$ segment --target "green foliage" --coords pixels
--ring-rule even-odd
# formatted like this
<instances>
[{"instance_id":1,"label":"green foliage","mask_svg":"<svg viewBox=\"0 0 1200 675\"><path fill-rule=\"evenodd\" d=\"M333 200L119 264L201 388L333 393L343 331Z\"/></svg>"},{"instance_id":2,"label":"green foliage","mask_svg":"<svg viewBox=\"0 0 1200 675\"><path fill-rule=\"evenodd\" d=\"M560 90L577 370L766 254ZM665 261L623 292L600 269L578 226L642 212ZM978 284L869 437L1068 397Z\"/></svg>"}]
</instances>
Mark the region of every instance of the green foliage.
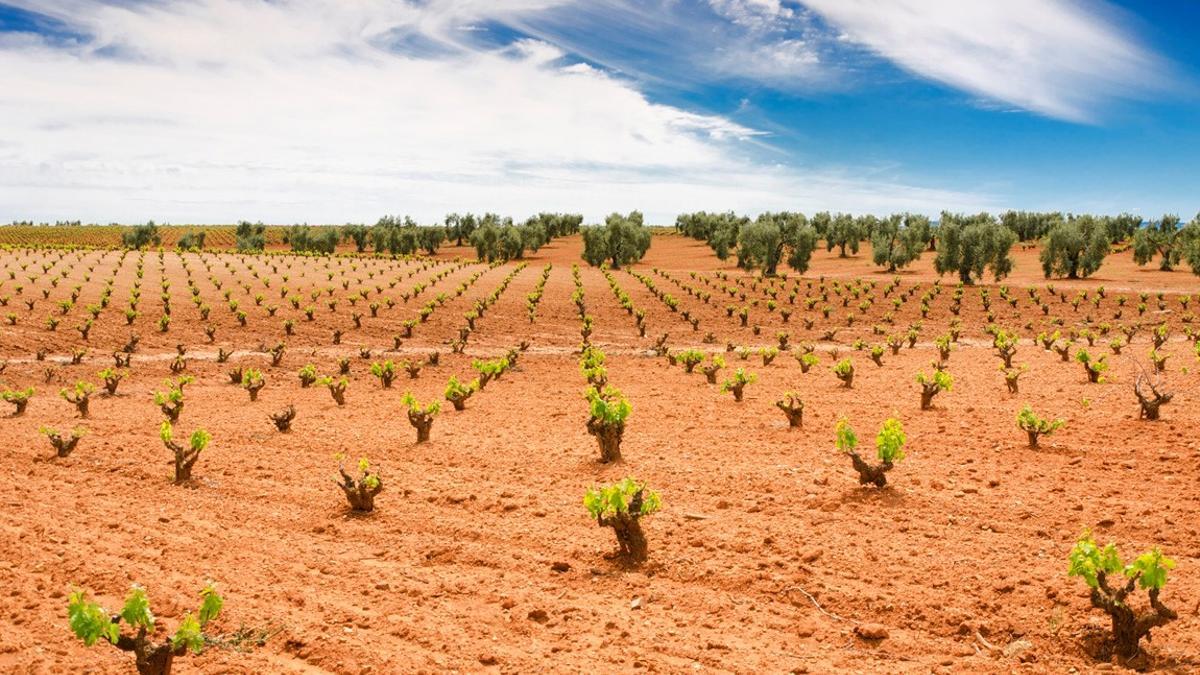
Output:
<instances>
[{"instance_id":1,"label":"green foliage","mask_svg":"<svg viewBox=\"0 0 1200 675\"><path fill-rule=\"evenodd\" d=\"M474 360L472 363L473 368L483 377L489 379L497 377L503 373L509 366L508 360L504 358L489 360Z\"/></svg>"},{"instance_id":2,"label":"green foliage","mask_svg":"<svg viewBox=\"0 0 1200 675\"><path fill-rule=\"evenodd\" d=\"M307 225L300 225L291 227L285 235L293 252L317 253L327 255L331 255L336 251L336 247L341 237L341 233L338 229L330 227L311 227Z\"/></svg>"},{"instance_id":3,"label":"green foliage","mask_svg":"<svg viewBox=\"0 0 1200 675\"><path fill-rule=\"evenodd\" d=\"M1167 214L1162 219L1137 230L1134 235L1133 246L1133 255L1136 265L1146 265L1156 256L1160 256L1160 271L1171 271L1179 261L1183 252L1186 236L1180 236L1179 216Z\"/></svg>"},{"instance_id":4,"label":"green foliage","mask_svg":"<svg viewBox=\"0 0 1200 675\"><path fill-rule=\"evenodd\" d=\"M753 373L747 373L743 368L738 368L731 377L722 384L721 391L726 392L739 388L757 381L757 375Z\"/></svg>"},{"instance_id":5,"label":"green foliage","mask_svg":"<svg viewBox=\"0 0 1200 675\"><path fill-rule=\"evenodd\" d=\"M643 226L643 215L637 211L633 211L626 215L613 213L608 216L603 226L588 227L582 228L584 248L582 256L589 265L598 266L610 261L612 268L616 269L640 260L651 245L651 232Z\"/></svg>"},{"instance_id":6,"label":"green foliage","mask_svg":"<svg viewBox=\"0 0 1200 675\"><path fill-rule=\"evenodd\" d=\"M1090 376L1098 377L1099 375L1108 370L1108 364L1104 355L1093 359L1086 349L1080 349L1076 354L1076 360L1085 366Z\"/></svg>"},{"instance_id":7,"label":"green foliage","mask_svg":"<svg viewBox=\"0 0 1200 675\"><path fill-rule=\"evenodd\" d=\"M883 462L894 462L904 459L905 455L903 449L906 439L901 422L895 418L889 418L884 423L876 439L876 445L878 457Z\"/></svg>"},{"instance_id":8,"label":"green foliage","mask_svg":"<svg viewBox=\"0 0 1200 675\"><path fill-rule=\"evenodd\" d=\"M858 443L858 437L846 418L842 417L837 422L835 426L835 447L842 452L850 452L854 451Z\"/></svg>"},{"instance_id":9,"label":"green foliage","mask_svg":"<svg viewBox=\"0 0 1200 675\"><path fill-rule=\"evenodd\" d=\"M177 247L182 250L199 250L205 248L206 232L203 230L194 231L190 230L181 236L177 242Z\"/></svg>"},{"instance_id":10,"label":"green foliage","mask_svg":"<svg viewBox=\"0 0 1200 675\"><path fill-rule=\"evenodd\" d=\"M243 388L251 390L261 389L265 382L264 375L259 369L249 368L243 372L242 384Z\"/></svg>"},{"instance_id":11,"label":"green foliage","mask_svg":"<svg viewBox=\"0 0 1200 675\"><path fill-rule=\"evenodd\" d=\"M684 364L688 372L692 372L695 366L703 362L705 357L703 352L695 349L687 349L676 354L676 359L680 362Z\"/></svg>"},{"instance_id":12,"label":"green foliage","mask_svg":"<svg viewBox=\"0 0 1200 675\"><path fill-rule=\"evenodd\" d=\"M1054 420L1039 418L1030 405L1025 405L1017 415L1017 424L1023 431L1049 435L1065 425L1065 421L1061 419Z\"/></svg>"},{"instance_id":13,"label":"green foliage","mask_svg":"<svg viewBox=\"0 0 1200 675\"><path fill-rule=\"evenodd\" d=\"M1085 215L1054 223L1046 234L1040 256L1043 271L1046 277L1057 276L1065 276L1070 279L1085 278L1096 272L1111 249L1109 235L1102 221L1092 216Z\"/></svg>"},{"instance_id":14,"label":"green foliage","mask_svg":"<svg viewBox=\"0 0 1200 675\"><path fill-rule=\"evenodd\" d=\"M1062 221L1062 214L1057 212L1049 213L1017 211L1010 210L1001 215L1000 222L1014 232L1020 241L1024 242L1039 239L1045 236L1052 226Z\"/></svg>"},{"instance_id":15,"label":"green foliage","mask_svg":"<svg viewBox=\"0 0 1200 675\"><path fill-rule=\"evenodd\" d=\"M1107 575L1121 573L1129 579L1137 579L1139 587L1146 590L1163 588L1166 584L1168 571L1175 568L1174 561L1165 557L1157 547L1139 557L1129 564L1123 562L1115 545L1110 543L1102 548L1098 546L1090 532L1085 530L1074 546L1069 557L1068 577L1081 577L1092 589L1099 588L1099 573Z\"/></svg>"},{"instance_id":16,"label":"green foliage","mask_svg":"<svg viewBox=\"0 0 1200 675\"><path fill-rule=\"evenodd\" d=\"M610 518L618 514L629 513L630 502L639 491L643 491L641 504L635 516L647 516L659 511L662 505L660 496L656 491L646 490L644 485L627 476L620 482L587 490L584 497L584 506L592 517L598 519Z\"/></svg>"},{"instance_id":17,"label":"green foliage","mask_svg":"<svg viewBox=\"0 0 1200 675\"><path fill-rule=\"evenodd\" d=\"M157 246L161 244L161 236L156 223L152 220L143 225L137 225L133 226L126 231L122 233L122 245L126 248L137 250L149 246Z\"/></svg>"},{"instance_id":18,"label":"green foliage","mask_svg":"<svg viewBox=\"0 0 1200 675\"><path fill-rule=\"evenodd\" d=\"M406 392L401 399L401 404L408 408L410 413L416 413L431 417L437 414L440 410L441 402L435 401L422 405L411 392Z\"/></svg>"},{"instance_id":19,"label":"green foliage","mask_svg":"<svg viewBox=\"0 0 1200 675\"><path fill-rule=\"evenodd\" d=\"M845 377L854 373L853 362L848 358L843 358L836 363L832 368L835 374L841 377Z\"/></svg>"},{"instance_id":20,"label":"green foliage","mask_svg":"<svg viewBox=\"0 0 1200 675\"><path fill-rule=\"evenodd\" d=\"M536 251L552 237L578 227L577 223L582 217L553 214L540 214L527 220L524 224L514 225L511 218L488 213L477 219L471 215L459 217L458 226L471 230L466 235L462 229L452 232L452 237L465 236L475 249L478 258L490 262L520 259L524 257L526 250Z\"/></svg>"},{"instance_id":21,"label":"green foliage","mask_svg":"<svg viewBox=\"0 0 1200 675\"><path fill-rule=\"evenodd\" d=\"M785 259L790 267L801 274L807 271L817 240L817 231L809 225L803 214L788 212L762 213L754 222L741 226L737 238L738 266L748 270L760 269L764 275L774 276L780 263Z\"/></svg>"},{"instance_id":22,"label":"green foliage","mask_svg":"<svg viewBox=\"0 0 1200 675\"><path fill-rule=\"evenodd\" d=\"M619 390L608 385L599 390L596 386L591 386L585 391L584 395L589 404L590 416L594 419L609 425L622 425L632 411L632 406Z\"/></svg>"},{"instance_id":23,"label":"green foliage","mask_svg":"<svg viewBox=\"0 0 1200 675\"><path fill-rule=\"evenodd\" d=\"M92 647L100 638L115 644L120 636L120 630L119 624L113 621L111 615L98 604L87 600L85 591L80 590L72 592L69 597L68 612L69 625L73 633L83 641L85 646Z\"/></svg>"},{"instance_id":24,"label":"green foliage","mask_svg":"<svg viewBox=\"0 0 1200 675\"><path fill-rule=\"evenodd\" d=\"M6 402L16 404L25 404L34 395L35 391L33 387L19 390L6 390L0 393L0 397Z\"/></svg>"},{"instance_id":25,"label":"green foliage","mask_svg":"<svg viewBox=\"0 0 1200 675\"><path fill-rule=\"evenodd\" d=\"M810 367L819 363L819 357L813 352L807 352L799 355L798 359L801 364L807 367Z\"/></svg>"},{"instance_id":26,"label":"green foliage","mask_svg":"<svg viewBox=\"0 0 1200 675\"><path fill-rule=\"evenodd\" d=\"M372 375L380 379L381 383L384 388L390 387L396 372L396 364L391 360L386 360L382 362L373 362L370 367L370 371Z\"/></svg>"},{"instance_id":27,"label":"green foliage","mask_svg":"<svg viewBox=\"0 0 1200 675\"><path fill-rule=\"evenodd\" d=\"M116 645L121 636L121 622L138 631L138 635L132 638L140 658L149 645L147 637L153 633L156 621L150 607L149 599L143 589L135 584L126 596L122 609L115 617L96 602L87 599L85 590L76 590L69 595L68 604L69 625L73 633L89 647L102 639ZM170 639L171 646L175 649L187 649L197 654L202 651L207 641L202 631L208 623L219 615L224 603L211 582L201 592L201 605L197 614L187 613Z\"/></svg>"},{"instance_id":28,"label":"green foliage","mask_svg":"<svg viewBox=\"0 0 1200 675\"><path fill-rule=\"evenodd\" d=\"M307 364L298 370L298 376L303 386L306 387L314 382L318 379L318 372L313 364Z\"/></svg>"},{"instance_id":29,"label":"green foliage","mask_svg":"<svg viewBox=\"0 0 1200 675\"><path fill-rule=\"evenodd\" d=\"M84 399L88 398L95 388L89 381L77 381L73 387L60 389L60 397L69 402L74 403Z\"/></svg>"},{"instance_id":30,"label":"green foliage","mask_svg":"<svg viewBox=\"0 0 1200 675\"><path fill-rule=\"evenodd\" d=\"M1182 243L1181 255L1187 262L1194 274L1200 275L1200 213L1198 213L1178 235ZM1190 296L1186 297L1190 303ZM1187 308L1186 302L1183 307Z\"/></svg>"},{"instance_id":31,"label":"green foliage","mask_svg":"<svg viewBox=\"0 0 1200 675\"><path fill-rule=\"evenodd\" d=\"M198 620L202 627L218 616L224 605L223 599L217 592L213 584L209 583L200 593L202 599L201 606L198 613Z\"/></svg>"},{"instance_id":32,"label":"green foliage","mask_svg":"<svg viewBox=\"0 0 1200 675\"><path fill-rule=\"evenodd\" d=\"M347 377L343 376L337 379L330 376L322 376L317 379L316 384L327 387L329 389L331 396L339 406L344 404L345 400L345 391L348 385L349 381Z\"/></svg>"},{"instance_id":33,"label":"green foliage","mask_svg":"<svg viewBox=\"0 0 1200 675\"><path fill-rule=\"evenodd\" d=\"M265 248L265 227L261 222L257 223L251 223L247 221L240 221L237 226L235 232L236 237L235 242L236 250L241 253L261 251Z\"/></svg>"},{"instance_id":34,"label":"green foliage","mask_svg":"<svg viewBox=\"0 0 1200 675\"><path fill-rule=\"evenodd\" d=\"M738 241L741 228L750 222L748 218L730 212L722 213L701 212L682 214L677 217L675 228L686 235L704 241L710 246L719 260L725 261Z\"/></svg>"},{"instance_id":35,"label":"green foliage","mask_svg":"<svg viewBox=\"0 0 1200 675\"><path fill-rule=\"evenodd\" d=\"M1174 561L1162 555L1161 551L1156 547L1149 552L1143 554L1137 558L1125 568L1125 575L1131 578L1137 576L1139 587L1145 590L1162 588L1166 585L1168 571L1175 568Z\"/></svg>"},{"instance_id":36,"label":"green foliage","mask_svg":"<svg viewBox=\"0 0 1200 675\"><path fill-rule=\"evenodd\" d=\"M607 379L607 370L605 364L606 356L602 351L588 344L584 349L581 355L580 362L580 369L581 373L590 384L603 386Z\"/></svg>"},{"instance_id":37,"label":"green foliage","mask_svg":"<svg viewBox=\"0 0 1200 675\"><path fill-rule=\"evenodd\" d=\"M952 388L953 380L952 376L946 371L942 370L935 370L932 376L926 376L924 372L919 372L916 376L916 381L923 386L932 385L938 390L943 391L948 391Z\"/></svg>"},{"instance_id":38,"label":"green foliage","mask_svg":"<svg viewBox=\"0 0 1200 675\"><path fill-rule=\"evenodd\" d=\"M128 594L120 614L120 618L133 628L143 628L148 632L153 632L155 620L149 606L149 601L144 590L140 586L134 585Z\"/></svg>"},{"instance_id":39,"label":"green foliage","mask_svg":"<svg viewBox=\"0 0 1200 675\"><path fill-rule=\"evenodd\" d=\"M871 238L873 263L885 267L890 272L905 267L920 257L921 252L926 248L930 237L930 222L927 216L913 214L891 216L877 224Z\"/></svg>"},{"instance_id":40,"label":"green foliage","mask_svg":"<svg viewBox=\"0 0 1200 675\"><path fill-rule=\"evenodd\" d=\"M1012 271L1013 262L1009 255L1011 247L1016 241L1017 237L1012 230L996 222L990 215L983 213L973 216L963 216L943 212L937 232L938 242L934 266L938 274L957 272L962 283L969 284L982 277L989 268L998 282Z\"/></svg>"},{"instance_id":41,"label":"green foliage","mask_svg":"<svg viewBox=\"0 0 1200 675\"><path fill-rule=\"evenodd\" d=\"M831 216L827 213L819 213L812 219L818 231L825 238L827 251L832 251L835 247L839 248L839 257L848 257L847 248L851 254L857 254L862 240L870 236L869 232L864 231L862 223L848 214L838 214Z\"/></svg>"},{"instance_id":42,"label":"green foliage","mask_svg":"<svg viewBox=\"0 0 1200 675\"><path fill-rule=\"evenodd\" d=\"M196 453L203 451L207 446L211 439L210 433L203 429L196 429L191 436L189 440L189 446L192 451ZM172 443L173 439L173 427L170 421L164 420L160 427L160 437L163 443L169 447Z\"/></svg>"},{"instance_id":43,"label":"green foliage","mask_svg":"<svg viewBox=\"0 0 1200 675\"><path fill-rule=\"evenodd\" d=\"M466 384L461 383L456 376L451 375L444 392L444 398L449 401L461 401L465 400L475 393L478 387L478 379Z\"/></svg>"},{"instance_id":44,"label":"green foliage","mask_svg":"<svg viewBox=\"0 0 1200 675\"><path fill-rule=\"evenodd\" d=\"M364 253L370 240L371 233L369 228L361 224L347 224L341 227L341 237L343 241L353 241L357 252Z\"/></svg>"}]
</instances>

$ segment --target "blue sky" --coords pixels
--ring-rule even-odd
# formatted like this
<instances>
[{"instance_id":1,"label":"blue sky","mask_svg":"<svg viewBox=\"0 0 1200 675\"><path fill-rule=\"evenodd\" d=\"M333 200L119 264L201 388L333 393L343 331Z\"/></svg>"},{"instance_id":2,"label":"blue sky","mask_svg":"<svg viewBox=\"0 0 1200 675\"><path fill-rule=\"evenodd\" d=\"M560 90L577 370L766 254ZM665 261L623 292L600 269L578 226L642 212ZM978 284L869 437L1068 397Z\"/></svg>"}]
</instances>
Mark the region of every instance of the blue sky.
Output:
<instances>
[{"instance_id":1,"label":"blue sky","mask_svg":"<svg viewBox=\"0 0 1200 675\"><path fill-rule=\"evenodd\" d=\"M369 222L386 213L410 214L429 223L449 211L492 210L520 217L539 210L581 211L591 220L613 210L643 209L653 222L668 223L682 210L838 210L856 212L1025 209L1195 215L1196 156L1200 146L1200 50L1192 34L1200 22L1200 3L1061 0L416 0L253 0L0 0L0 220L227 222L243 218L271 222Z\"/></svg>"}]
</instances>

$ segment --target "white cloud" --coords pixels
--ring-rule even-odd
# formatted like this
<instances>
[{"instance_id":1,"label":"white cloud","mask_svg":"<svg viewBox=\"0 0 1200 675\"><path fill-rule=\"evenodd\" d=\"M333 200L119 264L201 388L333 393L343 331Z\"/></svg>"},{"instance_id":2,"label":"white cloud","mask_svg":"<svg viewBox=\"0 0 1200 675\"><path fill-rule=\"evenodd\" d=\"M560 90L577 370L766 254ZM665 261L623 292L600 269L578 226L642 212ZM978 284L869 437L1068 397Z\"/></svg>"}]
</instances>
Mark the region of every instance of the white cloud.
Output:
<instances>
[{"instance_id":1,"label":"white cloud","mask_svg":"<svg viewBox=\"0 0 1200 675\"><path fill-rule=\"evenodd\" d=\"M774 28L781 22L792 18L795 14L791 8L784 6L780 0L708 0L709 4L715 12L739 25L758 30Z\"/></svg>"},{"instance_id":2,"label":"white cloud","mask_svg":"<svg viewBox=\"0 0 1200 675\"><path fill-rule=\"evenodd\" d=\"M695 209L850 209L862 211L968 209L989 205L978 195L915 188L892 176L856 178L850 170L806 169L764 163L760 158L763 134L730 119L650 102L633 83L568 59L561 47L537 40L480 49L464 28L546 10L567 0L521 0L505 3L436 0L419 6L378 0L261 2L216 0L114 6L91 0L73 0L29 9L50 14L89 39L67 45L22 37L0 43L0 68L6 82L0 98L0 218L228 222L240 218L279 222L371 221L385 213L408 213L429 222L452 210L495 210L519 216L541 209L583 211L592 220L614 210L642 209L656 222L671 222L676 212ZM419 38L420 49L396 51L387 47L399 39Z\"/></svg>"},{"instance_id":3,"label":"white cloud","mask_svg":"<svg viewBox=\"0 0 1200 675\"><path fill-rule=\"evenodd\" d=\"M1101 2L1082 3L1069 0L855 0L801 0L842 31L846 39L861 44L914 73L990 99L1060 119L1083 122L1096 120L1098 108L1116 97L1140 97L1163 85L1163 62L1121 31L1111 18L1116 11Z\"/></svg>"}]
</instances>

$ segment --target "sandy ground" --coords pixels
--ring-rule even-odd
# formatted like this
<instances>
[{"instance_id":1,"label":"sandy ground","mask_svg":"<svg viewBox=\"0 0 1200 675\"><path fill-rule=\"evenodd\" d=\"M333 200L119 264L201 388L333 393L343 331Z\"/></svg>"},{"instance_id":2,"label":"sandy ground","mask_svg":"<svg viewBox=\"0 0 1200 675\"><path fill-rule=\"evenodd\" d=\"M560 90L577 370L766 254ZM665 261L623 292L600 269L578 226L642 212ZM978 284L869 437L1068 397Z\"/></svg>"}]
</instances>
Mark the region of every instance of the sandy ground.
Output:
<instances>
[{"instance_id":1,"label":"sandy ground","mask_svg":"<svg viewBox=\"0 0 1200 675\"><path fill-rule=\"evenodd\" d=\"M87 649L67 631L66 593L84 586L113 610L134 581L146 587L161 624L172 631L207 579L216 580L227 602L214 630L270 629L272 638L245 652L218 648L176 660L177 672L579 672L1089 672L1106 666L1091 655L1107 619L1088 605L1084 583L1066 577L1067 553L1085 526L1132 556L1156 544L1179 563L1162 597L1181 617L1153 634L1147 665L1161 672L1200 672L1200 380L1178 293L1197 291L1196 276L1136 269L1125 254L1114 255L1095 280L1054 286L1109 289L1099 307L1053 300L1049 317L1033 310L1023 286L1044 286L1034 251L1019 251L1010 308L990 286L995 322L1022 334L1015 363L1029 365L1018 396L1008 394L983 330L987 322L977 288L965 291L961 339L948 360L955 385L920 412L915 374L937 357L931 340L949 328L952 279L932 302L917 345L876 365L852 343L906 331L933 279L929 257L901 275L901 292L921 286L898 311L881 294L892 275L878 273L865 253L848 260L821 251L802 281L789 323L767 308L766 286L745 279L735 300L718 289L743 275L688 238L659 236L638 271L701 320L696 331L625 269L613 276L647 317L642 339L598 269L581 270L595 343L608 353L610 379L633 403L620 465L600 465L595 440L586 433L571 269L581 246L576 236L555 242L527 260L458 356L446 347L473 301L492 292L517 267L452 263L464 250L444 249L437 262L177 255L19 251L0 254L1 291L19 323L0 326L4 384L38 389L24 416L0 418L0 581L7 597L0 607L0 670L7 672L132 672L132 657L102 645ZM1176 396L1157 423L1140 420L1131 384L1151 345L1144 329L1112 364L1108 383L1088 384L1082 368L1028 340L1057 316L1070 325L1169 323L1167 384ZM584 489L631 475L662 492L664 510L645 521L651 549L649 563L633 569L608 558L616 543L581 507ZM663 332L671 349L768 346L785 329L792 343L815 342L822 362L805 375L789 352L765 367L757 355L728 360L759 375L741 403L649 351ZM152 395L167 378L176 343L185 345L190 384L177 435L204 426L213 436L189 486L173 486ZM471 358L497 357L524 339L531 343L516 369L469 400L467 411L439 414L429 443L418 446L398 400L407 389L423 400L440 399L447 377L471 375ZM833 424L846 415L869 447L881 421L894 414L904 422L908 454L883 490L860 488L847 458L833 451ZM82 421L56 391L109 365L133 329L142 337L130 374L115 397L92 396L91 417ZM353 518L333 482L337 452L369 457L386 482L373 515ZM329 374L342 356L353 362L346 407L338 407L322 388L300 388L295 371L308 362ZM441 361L383 391L359 352L378 358L417 359L439 350ZM1014 421L1025 403L1068 424L1032 451ZM850 327L836 292L855 278L876 282L877 302ZM394 353L386 353L404 321L441 291L451 298ZM56 460L39 426L88 428L74 454ZM224 374L234 364L262 368L268 384L254 404ZM112 299L84 344L75 328L115 271ZM790 389L806 401L803 429L790 430L773 402ZM206 340L181 261L186 260L217 330L215 345ZM144 260L140 315L129 328L122 315L140 256ZM524 304L548 262L554 264L536 322L527 321ZM856 363L854 389L842 389L830 369L833 349ZM375 316L345 299L360 289L397 302ZM296 321L279 368L257 349L283 339L283 320ZM299 412L291 433L277 433L267 416L291 403ZM173 321L167 334L157 330L162 280L169 280ZM43 323L77 284L81 295L53 333ZM1130 289L1168 289L1161 312L1152 296L1142 318ZM832 316L803 305L827 277ZM450 273L406 304L399 293L448 269ZM854 633L863 624L880 624L889 637L866 641ZM757 336L724 309L748 305ZM241 328L226 305L225 289L250 316ZM297 310L278 296L284 286L304 296ZM81 365L62 362L81 343L90 350ZM216 347L237 350L228 365L215 363ZM1130 295L1121 319L1113 318L1121 294ZM454 289L481 273L459 298ZM818 339L836 327L836 344ZM1105 337L1091 351L1109 353Z\"/></svg>"}]
</instances>

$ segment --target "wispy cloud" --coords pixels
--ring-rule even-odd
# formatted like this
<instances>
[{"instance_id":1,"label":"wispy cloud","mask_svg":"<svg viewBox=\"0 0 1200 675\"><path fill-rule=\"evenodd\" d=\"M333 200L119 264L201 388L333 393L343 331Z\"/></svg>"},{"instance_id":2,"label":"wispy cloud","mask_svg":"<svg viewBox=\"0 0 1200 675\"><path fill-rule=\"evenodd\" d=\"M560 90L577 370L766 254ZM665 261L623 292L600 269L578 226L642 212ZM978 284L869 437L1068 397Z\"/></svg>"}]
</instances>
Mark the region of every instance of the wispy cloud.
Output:
<instances>
[{"instance_id":1,"label":"wispy cloud","mask_svg":"<svg viewBox=\"0 0 1200 675\"><path fill-rule=\"evenodd\" d=\"M584 211L591 219L615 209L642 209L659 222L672 220L676 212L689 209L850 208L862 210L972 208L988 200L974 194L915 188L896 175L861 179L848 169L788 166L777 152L763 159L763 133L726 117L653 102L639 89L638 79L583 62L566 45L527 35L484 47L471 29L489 25L519 26L563 6L565 0L385 2L206 0L118 5L92 0L66 0L48 5L20 0L82 37L68 42L25 35L0 42L0 71L6 74L0 108L0 218L60 218L226 222L241 216L275 222L369 220L382 213L403 212L431 221L450 209L497 210L519 215L538 209Z\"/></svg>"},{"instance_id":2,"label":"wispy cloud","mask_svg":"<svg viewBox=\"0 0 1200 675\"><path fill-rule=\"evenodd\" d=\"M861 44L911 72L988 99L1056 118L1080 122L1097 121L1099 111L1113 99L1143 97L1166 84L1165 61L1119 29L1116 9L1099 1L1051 0L829 0L802 0L840 30L848 41Z\"/></svg>"}]
</instances>

